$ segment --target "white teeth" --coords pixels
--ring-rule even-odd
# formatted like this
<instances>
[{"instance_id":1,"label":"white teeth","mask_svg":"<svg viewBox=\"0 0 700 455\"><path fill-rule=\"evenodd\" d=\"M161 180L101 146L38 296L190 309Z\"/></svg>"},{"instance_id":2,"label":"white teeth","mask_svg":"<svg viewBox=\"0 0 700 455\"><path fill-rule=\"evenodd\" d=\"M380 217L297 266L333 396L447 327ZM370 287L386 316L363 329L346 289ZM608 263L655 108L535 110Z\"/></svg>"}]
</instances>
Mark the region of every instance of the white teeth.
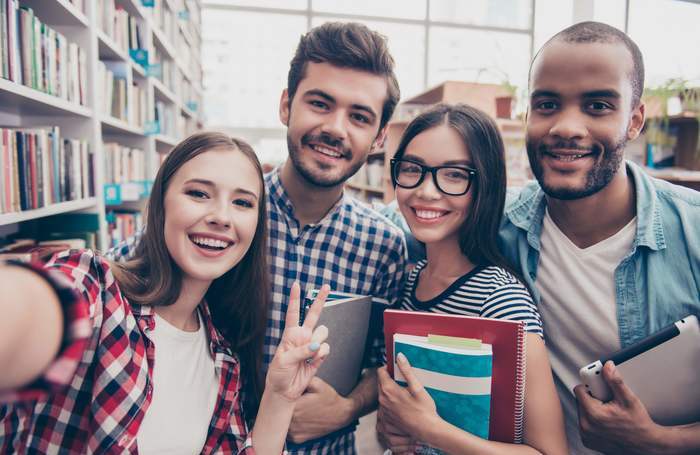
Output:
<instances>
[{"instance_id":1,"label":"white teeth","mask_svg":"<svg viewBox=\"0 0 700 455\"><path fill-rule=\"evenodd\" d=\"M572 155L568 155L554 154L553 152L552 156L561 161L570 162L583 157L585 155L581 154Z\"/></svg>"},{"instance_id":2,"label":"white teeth","mask_svg":"<svg viewBox=\"0 0 700 455\"><path fill-rule=\"evenodd\" d=\"M229 242L226 242L221 240L204 237L199 236L191 237L191 238L194 243L211 247L221 248L225 248L229 246Z\"/></svg>"},{"instance_id":3,"label":"white teeth","mask_svg":"<svg viewBox=\"0 0 700 455\"><path fill-rule=\"evenodd\" d=\"M312 148L316 151L328 156L335 157L333 158L338 158L342 157L342 155L334 150L334 149L329 148L322 145L313 145Z\"/></svg>"},{"instance_id":4,"label":"white teeth","mask_svg":"<svg viewBox=\"0 0 700 455\"><path fill-rule=\"evenodd\" d=\"M416 210L416 214L419 218L428 219L434 219L439 217L445 214L446 212L439 211L423 210Z\"/></svg>"}]
</instances>

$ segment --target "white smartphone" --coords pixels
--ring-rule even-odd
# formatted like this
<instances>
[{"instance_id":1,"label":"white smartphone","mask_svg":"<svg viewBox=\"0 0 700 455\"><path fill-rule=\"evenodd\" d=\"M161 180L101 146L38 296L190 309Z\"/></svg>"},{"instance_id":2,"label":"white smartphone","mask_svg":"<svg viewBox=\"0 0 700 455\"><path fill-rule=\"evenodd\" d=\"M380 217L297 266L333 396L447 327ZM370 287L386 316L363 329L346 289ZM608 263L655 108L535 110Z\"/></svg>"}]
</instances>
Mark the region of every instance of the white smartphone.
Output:
<instances>
[{"instance_id":1,"label":"white smartphone","mask_svg":"<svg viewBox=\"0 0 700 455\"><path fill-rule=\"evenodd\" d=\"M652 418L659 424L672 425L694 422L700 420L700 377L697 373L700 362L700 327L696 316L692 315L680 320L617 352L583 367L579 371L580 378L586 389L592 396L604 402L612 399L612 394L602 375L602 367L609 359L614 362L626 385L637 395L647 408Z\"/></svg>"}]
</instances>

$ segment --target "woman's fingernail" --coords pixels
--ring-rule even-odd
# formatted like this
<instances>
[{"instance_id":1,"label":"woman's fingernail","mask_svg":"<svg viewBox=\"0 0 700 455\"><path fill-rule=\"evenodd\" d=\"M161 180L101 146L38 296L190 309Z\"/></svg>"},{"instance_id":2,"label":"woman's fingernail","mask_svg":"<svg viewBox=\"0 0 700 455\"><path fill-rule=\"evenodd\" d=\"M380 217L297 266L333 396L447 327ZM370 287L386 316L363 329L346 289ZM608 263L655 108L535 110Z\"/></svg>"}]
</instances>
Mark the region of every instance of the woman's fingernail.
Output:
<instances>
[{"instance_id":1,"label":"woman's fingernail","mask_svg":"<svg viewBox=\"0 0 700 455\"><path fill-rule=\"evenodd\" d=\"M402 353L398 353L397 358L398 362L402 363L406 363L407 360L404 354Z\"/></svg>"},{"instance_id":2,"label":"woman's fingernail","mask_svg":"<svg viewBox=\"0 0 700 455\"><path fill-rule=\"evenodd\" d=\"M317 342L313 342L309 344L309 350L311 350L313 352L318 351L320 347L320 344Z\"/></svg>"}]
</instances>

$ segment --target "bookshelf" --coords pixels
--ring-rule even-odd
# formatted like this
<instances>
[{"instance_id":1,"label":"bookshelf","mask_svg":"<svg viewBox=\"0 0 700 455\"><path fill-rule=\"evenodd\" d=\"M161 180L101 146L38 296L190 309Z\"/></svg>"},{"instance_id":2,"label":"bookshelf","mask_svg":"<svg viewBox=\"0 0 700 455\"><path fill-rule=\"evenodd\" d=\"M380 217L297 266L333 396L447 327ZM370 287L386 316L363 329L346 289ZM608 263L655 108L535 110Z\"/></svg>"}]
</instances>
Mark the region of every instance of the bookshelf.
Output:
<instances>
[{"instance_id":1,"label":"bookshelf","mask_svg":"<svg viewBox=\"0 0 700 455\"><path fill-rule=\"evenodd\" d=\"M199 0L0 0L2 19L2 70L0 81L0 127L13 137L20 131L36 132L38 148L27 152L34 166L49 166L25 172L23 188L7 191L20 180L18 168L0 174L0 237L25 232L25 227L40 231L42 221L51 226L54 220L72 213L89 215L91 229L97 226L96 247L103 250L138 227L143 222L140 213L161 160L177 142L201 127L202 74L201 61L201 5ZM82 148L74 159L79 178L87 178L83 183L78 198L63 201L64 168L73 166L63 159L67 139L89 151L87 156ZM62 194L57 199L51 191L38 199L39 203L21 205L12 197L38 190L32 186L42 175L44 187ZM0 139L1 165L18 165L12 160L18 146L12 138L11 147ZM39 43L26 53L29 70L24 80L24 43ZM47 131L61 138L54 138L55 148L44 147Z\"/></svg>"}]
</instances>

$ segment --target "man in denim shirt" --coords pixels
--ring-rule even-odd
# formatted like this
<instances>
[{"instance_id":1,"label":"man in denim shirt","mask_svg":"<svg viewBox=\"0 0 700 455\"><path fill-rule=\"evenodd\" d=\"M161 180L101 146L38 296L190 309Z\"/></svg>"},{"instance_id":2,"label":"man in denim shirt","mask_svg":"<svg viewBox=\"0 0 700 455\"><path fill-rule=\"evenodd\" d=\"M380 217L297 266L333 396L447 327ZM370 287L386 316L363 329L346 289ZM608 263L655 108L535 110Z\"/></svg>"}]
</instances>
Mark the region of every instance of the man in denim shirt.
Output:
<instances>
[{"instance_id":1,"label":"man in denim shirt","mask_svg":"<svg viewBox=\"0 0 700 455\"><path fill-rule=\"evenodd\" d=\"M626 142L638 136L644 124L645 108L640 99L644 81L643 59L636 45L622 32L604 24L588 22L574 25L551 38L534 59L530 73L530 99L527 124L527 147L530 163L538 182L527 186L507 204L500 237L502 250L519 269L536 295L545 330L545 336L566 420L570 449L573 454L594 453L583 446L611 454L700 453L700 423L665 428L655 423L609 361L602 372L615 397L605 404L587 395L578 380L578 368L631 343L687 315L700 313L700 193L649 177L641 168L622 159Z\"/></svg>"}]
</instances>

